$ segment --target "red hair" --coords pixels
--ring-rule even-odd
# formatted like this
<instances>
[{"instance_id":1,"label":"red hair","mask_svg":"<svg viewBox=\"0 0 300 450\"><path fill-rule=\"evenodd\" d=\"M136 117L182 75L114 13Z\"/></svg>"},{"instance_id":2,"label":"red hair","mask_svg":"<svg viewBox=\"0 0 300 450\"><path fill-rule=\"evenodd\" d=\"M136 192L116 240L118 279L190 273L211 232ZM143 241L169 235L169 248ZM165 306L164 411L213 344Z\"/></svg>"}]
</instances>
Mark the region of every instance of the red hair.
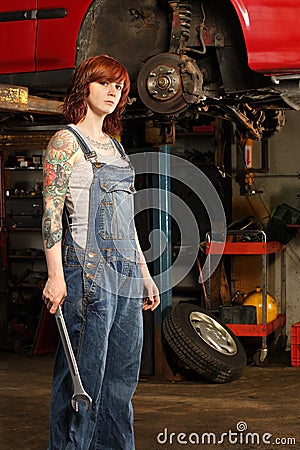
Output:
<instances>
[{"instance_id":1,"label":"red hair","mask_svg":"<svg viewBox=\"0 0 300 450\"><path fill-rule=\"evenodd\" d=\"M130 88L130 82L128 73L124 66L112 57L105 55L100 55L88 58L79 64L75 71L64 105L64 117L67 123L77 124L86 116L87 110L87 104L86 100L89 95L89 84L93 82L101 82L105 81L118 83L123 82L123 86L120 100L115 110L110 114L105 117L103 125L103 131L113 135L119 134L122 130L122 115L125 109L126 103Z\"/></svg>"}]
</instances>

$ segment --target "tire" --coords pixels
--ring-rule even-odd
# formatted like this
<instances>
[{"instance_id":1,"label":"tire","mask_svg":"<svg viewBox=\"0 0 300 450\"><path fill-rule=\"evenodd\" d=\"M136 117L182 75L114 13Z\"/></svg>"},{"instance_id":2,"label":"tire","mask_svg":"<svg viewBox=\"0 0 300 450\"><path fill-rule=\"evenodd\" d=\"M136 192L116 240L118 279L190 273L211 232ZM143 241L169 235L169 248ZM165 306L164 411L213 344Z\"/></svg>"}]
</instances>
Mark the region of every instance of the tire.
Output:
<instances>
[{"instance_id":1,"label":"tire","mask_svg":"<svg viewBox=\"0 0 300 450\"><path fill-rule=\"evenodd\" d=\"M177 304L167 316L163 322L163 334L167 344L176 355L179 360L200 376L217 383L221 383L228 382L238 377L243 369L246 365L247 361L246 353L242 345L234 334L212 314L194 304L183 302Z\"/></svg>"}]
</instances>

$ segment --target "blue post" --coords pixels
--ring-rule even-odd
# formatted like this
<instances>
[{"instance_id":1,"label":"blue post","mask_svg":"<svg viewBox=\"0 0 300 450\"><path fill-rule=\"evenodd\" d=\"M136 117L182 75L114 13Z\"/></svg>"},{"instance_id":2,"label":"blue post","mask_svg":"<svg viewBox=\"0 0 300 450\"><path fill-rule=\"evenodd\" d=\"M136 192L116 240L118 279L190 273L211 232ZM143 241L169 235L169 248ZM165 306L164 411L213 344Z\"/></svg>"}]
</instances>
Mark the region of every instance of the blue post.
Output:
<instances>
[{"instance_id":1,"label":"blue post","mask_svg":"<svg viewBox=\"0 0 300 450\"><path fill-rule=\"evenodd\" d=\"M155 239L153 243L155 255L159 255L154 264L154 272L159 287L161 301L160 305L155 311L154 317L155 345L155 376L159 378L171 377L171 371L165 359L161 336L163 319L170 310L172 306L172 279L171 275L172 257L171 224L171 203L170 194L171 190L170 181L170 145L163 145L159 147L157 163L157 175L153 174L154 180L154 186L157 190L159 208L153 211L153 229L161 231L161 239Z\"/></svg>"}]
</instances>

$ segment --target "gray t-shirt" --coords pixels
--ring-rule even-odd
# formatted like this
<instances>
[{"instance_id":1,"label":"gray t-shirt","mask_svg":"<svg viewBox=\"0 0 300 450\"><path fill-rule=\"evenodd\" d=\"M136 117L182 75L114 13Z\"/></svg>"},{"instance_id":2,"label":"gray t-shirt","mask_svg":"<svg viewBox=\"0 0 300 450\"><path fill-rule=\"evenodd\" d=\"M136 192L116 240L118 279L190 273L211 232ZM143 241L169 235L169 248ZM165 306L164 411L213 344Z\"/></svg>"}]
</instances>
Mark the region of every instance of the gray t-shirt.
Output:
<instances>
[{"instance_id":1,"label":"gray t-shirt","mask_svg":"<svg viewBox=\"0 0 300 450\"><path fill-rule=\"evenodd\" d=\"M92 182L93 176L92 164L82 155L75 163L70 177L65 201L68 213L70 230L74 241L75 246L85 248L87 234L89 207L89 190ZM124 167L128 165L128 161L122 157L114 144L115 154L111 156L108 156L100 154L96 147L92 146L85 140L86 143L91 149L97 153L98 161L106 164L115 165L120 167ZM83 135L75 125L70 125L84 138Z\"/></svg>"}]
</instances>

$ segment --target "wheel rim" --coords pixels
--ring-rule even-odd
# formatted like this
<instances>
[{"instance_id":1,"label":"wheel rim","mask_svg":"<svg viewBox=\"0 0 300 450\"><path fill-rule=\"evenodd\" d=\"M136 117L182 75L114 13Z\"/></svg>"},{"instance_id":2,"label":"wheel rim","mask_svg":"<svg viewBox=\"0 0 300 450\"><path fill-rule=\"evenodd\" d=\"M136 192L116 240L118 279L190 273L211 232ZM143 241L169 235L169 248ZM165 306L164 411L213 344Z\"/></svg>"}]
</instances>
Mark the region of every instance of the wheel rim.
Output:
<instances>
[{"instance_id":1,"label":"wheel rim","mask_svg":"<svg viewBox=\"0 0 300 450\"><path fill-rule=\"evenodd\" d=\"M198 335L200 337L211 347L217 351L225 355L234 356L237 352L237 347L236 343L233 338L223 326L218 322L211 317L203 313L197 311L193 311L190 315L189 319L192 327Z\"/></svg>"},{"instance_id":2,"label":"wheel rim","mask_svg":"<svg viewBox=\"0 0 300 450\"><path fill-rule=\"evenodd\" d=\"M183 97L182 85L178 54L168 53L162 53L155 56L146 61L138 75L137 84L138 91L140 98L146 107L155 112L161 114L168 114L179 113L188 107L188 106Z\"/></svg>"}]
</instances>

